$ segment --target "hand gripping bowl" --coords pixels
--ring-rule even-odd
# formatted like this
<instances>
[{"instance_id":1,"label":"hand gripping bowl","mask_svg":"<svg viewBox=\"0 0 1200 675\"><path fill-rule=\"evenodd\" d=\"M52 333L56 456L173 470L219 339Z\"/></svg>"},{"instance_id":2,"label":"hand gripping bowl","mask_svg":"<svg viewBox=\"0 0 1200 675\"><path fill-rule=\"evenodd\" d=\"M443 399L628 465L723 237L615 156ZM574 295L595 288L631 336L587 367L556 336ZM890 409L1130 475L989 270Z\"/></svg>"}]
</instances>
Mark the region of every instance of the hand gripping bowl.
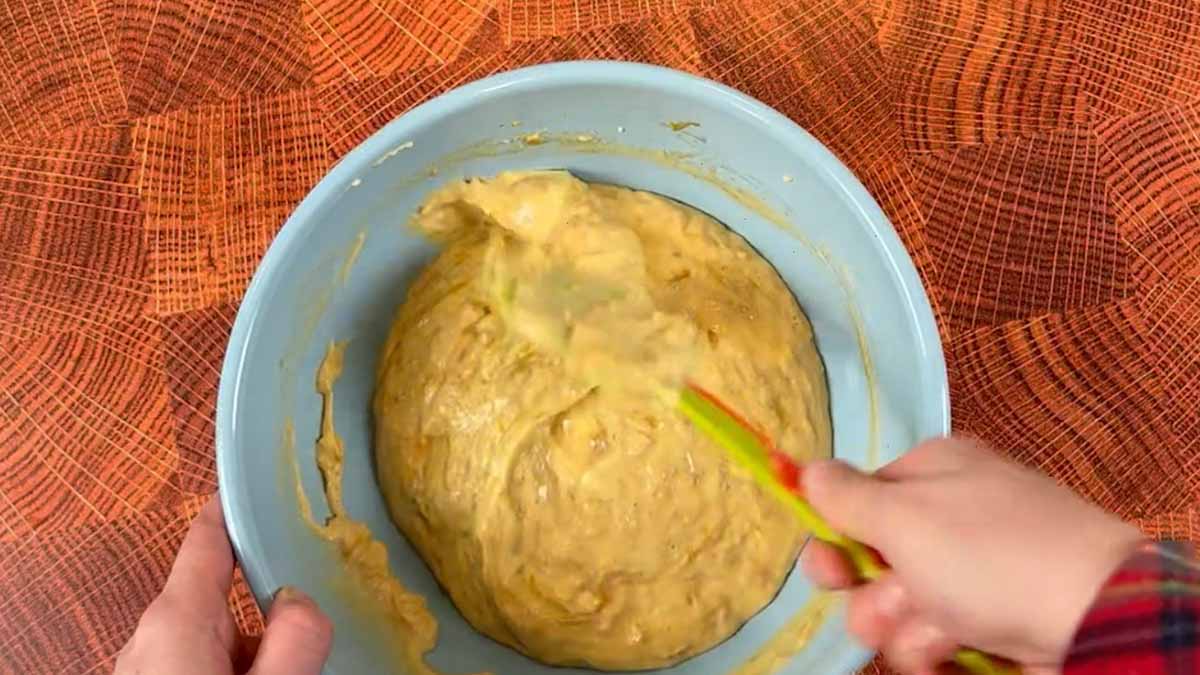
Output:
<instances>
[{"instance_id":1,"label":"hand gripping bowl","mask_svg":"<svg viewBox=\"0 0 1200 675\"><path fill-rule=\"evenodd\" d=\"M395 119L344 157L298 206L264 257L237 315L222 372L217 410L217 459L223 508L236 554L261 605L282 585L296 585L314 596L338 627L327 674L387 672L394 655L368 601L340 571L337 553L300 521L292 456L318 518L326 512L312 449L321 411L313 377L328 341L349 339L344 375L336 386L336 421L346 446L344 489L348 511L386 544L393 571L406 585L425 596L441 627L438 648L428 656L432 666L448 674L489 670L500 675L563 675L593 671L541 666L472 630L441 591L424 563L392 524L374 480L369 407L378 352L407 284L435 250L403 225L431 188L458 177L525 168L566 168L586 180L616 183L665 195L707 212L741 234L776 267L812 321L829 380L836 456L867 468L889 461L921 439L948 432L949 410L943 355L931 310L912 262L883 213L855 177L819 142L776 111L722 85L670 70L636 64L577 62L545 65L502 74L453 90ZM802 574L792 574L775 600L726 642L661 674L723 675L736 669L774 637L816 593ZM870 656L846 635L837 609L810 636L806 647L767 673L841 673L856 670ZM287 448L288 428L294 428L294 451Z\"/></svg>"}]
</instances>

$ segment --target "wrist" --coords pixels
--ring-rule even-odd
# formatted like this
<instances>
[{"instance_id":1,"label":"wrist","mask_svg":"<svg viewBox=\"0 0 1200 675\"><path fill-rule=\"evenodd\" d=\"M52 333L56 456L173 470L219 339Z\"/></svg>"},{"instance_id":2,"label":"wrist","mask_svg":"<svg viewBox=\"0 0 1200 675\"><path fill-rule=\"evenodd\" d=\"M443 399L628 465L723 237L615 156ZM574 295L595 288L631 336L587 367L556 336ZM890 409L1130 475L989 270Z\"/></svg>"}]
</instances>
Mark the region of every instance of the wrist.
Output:
<instances>
[{"instance_id":1,"label":"wrist","mask_svg":"<svg viewBox=\"0 0 1200 675\"><path fill-rule=\"evenodd\" d=\"M1057 624L1051 634L1052 638L1046 646L1048 662L1055 665L1063 663L1070 650L1077 631L1100 593L1118 571L1148 540L1136 528L1114 519L1112 526L1095 534L1087 556L1074 566L1074 577L1070 585L1073 591L1063 595L1065 602L1060 609Z\"/></svg>"}]
</instances>

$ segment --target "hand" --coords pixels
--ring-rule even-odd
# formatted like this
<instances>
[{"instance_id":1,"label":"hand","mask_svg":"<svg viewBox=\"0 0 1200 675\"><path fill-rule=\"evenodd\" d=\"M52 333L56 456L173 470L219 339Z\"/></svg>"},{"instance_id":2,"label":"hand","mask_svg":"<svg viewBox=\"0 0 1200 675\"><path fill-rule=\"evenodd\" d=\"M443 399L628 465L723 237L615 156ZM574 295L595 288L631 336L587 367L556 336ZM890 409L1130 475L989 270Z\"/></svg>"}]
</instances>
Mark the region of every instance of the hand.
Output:
<instances>
[{"instance_id":1,"label":"hand","mask_svg":"<svg viewBox=\"0 0 1200 675\"><path fill-rule=\"evenodd\" d=\"M234 562L218 499L214 496L198 514L183 542L164 589L143 614L134 633L118 655L114 675L231 675L239 672L254 675L319 675L332 642L332 624L309 597L287 586L277 593L268 613L266 629L259 646L240 637L227 604Z\"/></svg>"},{"instance_id":2,"label":"hand","mask_svg":"<svg viewBox=\"0 0 1200 675\"><path fill-rule=\"evenodd\" d=\"M1052 672L1065 657L1076 628L1103 583L1143 540L1139 532L1037 473L1003 459L974 442L955 438L927 442L869 477L839 462L816 463L806 471L804 485L813 506L839 530L878 549L893 569L881 579L849 590L848 622L850 631L868 647L882 650L893 666L906 673L932 673L950 658L956 646L970 646L1020 663L1030 671ZM834 547L813 541L804 552L804 569L819 585L846 589L856 582L850 568Z\"/></svg>"}]
</instances>

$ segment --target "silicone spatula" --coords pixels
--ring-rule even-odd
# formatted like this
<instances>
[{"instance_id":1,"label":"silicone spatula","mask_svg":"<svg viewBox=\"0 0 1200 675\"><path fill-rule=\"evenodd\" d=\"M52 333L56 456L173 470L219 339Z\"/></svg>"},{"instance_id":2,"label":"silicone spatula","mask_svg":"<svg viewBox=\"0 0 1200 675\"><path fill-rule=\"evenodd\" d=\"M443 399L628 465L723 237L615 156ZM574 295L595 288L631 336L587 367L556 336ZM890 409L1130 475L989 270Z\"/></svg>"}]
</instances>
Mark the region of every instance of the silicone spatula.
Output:
<instances>
[{"instance_id":1,"label":"silicone spatula","mask_svg":"<svg viewBox=\"0 0 1200 675\"><path fill-rule=\"evenodd\" d=\"M801 483L803 468L788 456L776 449L768 436L755 428L711 393L693 384L687 384L679 394L677 407L699 430L722 447L737 464L747 471L764 490L788 506L800 522L815 537L840 549L863 580L869 581L877 579L888 569L879 553L869 547L837 532L812 507L804 497ZM1015 666L999 662L983 652L960 647L954 654L953 661L973 675L1013 675L1020 672Z\"/></svg>"}]
</instances>

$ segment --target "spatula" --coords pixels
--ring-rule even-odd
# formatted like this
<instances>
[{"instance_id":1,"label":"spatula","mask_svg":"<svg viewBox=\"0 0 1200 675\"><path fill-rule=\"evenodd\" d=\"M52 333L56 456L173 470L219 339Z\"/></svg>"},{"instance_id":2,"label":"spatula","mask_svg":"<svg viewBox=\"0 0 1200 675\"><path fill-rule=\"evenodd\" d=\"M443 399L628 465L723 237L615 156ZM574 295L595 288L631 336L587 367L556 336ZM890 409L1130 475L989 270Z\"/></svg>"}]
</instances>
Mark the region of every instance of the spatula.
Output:
<instances>
[{"instance_id":1,"label":"spatula","mask_svg":"<svg viewBox=\"0 0 1200 675\"><path fill-rule=\"evenodd\" d=\"M872 582L887 571L886 563L875 550L836 531L812 507L803 495L802 484L803 467L777 449L768 436L757 429L708 391L689 383L680 392L677 407L699 430L722 447L737 464L747 471L763 489L789 507L800 523L818 539L834 546L842 551L861 579ZM959 648L953 655L954 662L974 675L1013 675L1020 672L1014 665L999 662L989 655L973 649Z\"/></svg>"}]
</instances>

